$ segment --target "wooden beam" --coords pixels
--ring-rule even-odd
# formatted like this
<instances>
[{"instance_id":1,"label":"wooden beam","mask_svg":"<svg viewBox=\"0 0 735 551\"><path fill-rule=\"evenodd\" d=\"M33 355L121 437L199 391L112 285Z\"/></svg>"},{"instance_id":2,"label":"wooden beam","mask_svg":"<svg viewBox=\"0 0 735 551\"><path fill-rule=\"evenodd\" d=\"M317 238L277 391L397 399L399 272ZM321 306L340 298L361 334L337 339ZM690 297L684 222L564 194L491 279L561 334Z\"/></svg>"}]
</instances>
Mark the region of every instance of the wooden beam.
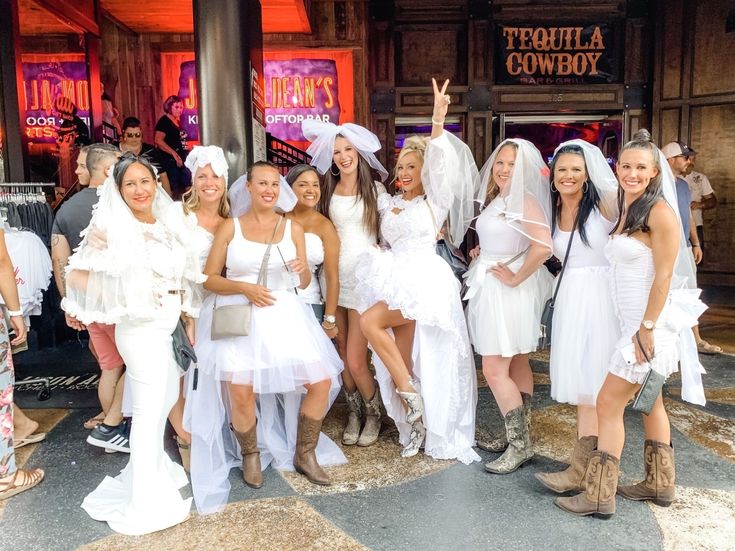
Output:
<instances>
[{"instance_id":1,"label":"wooden beam","mask_svg":"<svg viewBox=\"0 0 735 551\"><path fill-rule=\"evenodd\" d=\"M135 36L139 36L139 33L132 29L127 25L113 15L108 11L103 8L100 8L100 12L101 16L107 19L125 33L130 34Z\"/></svg>"},{"instance_id":2,"label":"wooden beam","mask_svg":"<svg viewBox=\"0 0 735 551\"><path fill-rule=\"evenodd\" d=\"M82 33L87 32L92 34L98 38L100 35L100 30L94 13L90 14L77 8L73 2L69 2L62 0L35 0L35 2L61 20L66 24ZM98 9L98 0L94 0L95 9Z\"/></svg>"}]
</instances>

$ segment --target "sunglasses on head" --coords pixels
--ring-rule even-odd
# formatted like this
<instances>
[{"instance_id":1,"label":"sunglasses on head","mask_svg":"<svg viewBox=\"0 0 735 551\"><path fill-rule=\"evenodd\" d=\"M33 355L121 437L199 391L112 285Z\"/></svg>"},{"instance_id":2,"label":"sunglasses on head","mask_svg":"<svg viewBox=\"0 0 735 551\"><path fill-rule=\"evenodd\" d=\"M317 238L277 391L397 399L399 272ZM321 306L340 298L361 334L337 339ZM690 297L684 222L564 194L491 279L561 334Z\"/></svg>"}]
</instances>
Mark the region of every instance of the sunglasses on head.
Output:
<instances>
[{"instance_id":1,"label":"sunglasses on head","mask_svg":"<svg viewBox=\"0 0 735 551\"><path fill-rule=\"evenodd\" d=\"M140 138L142 134L140 132L132 133L126 132L125 135L128 138Z\"/></svg>"}]
</instances>

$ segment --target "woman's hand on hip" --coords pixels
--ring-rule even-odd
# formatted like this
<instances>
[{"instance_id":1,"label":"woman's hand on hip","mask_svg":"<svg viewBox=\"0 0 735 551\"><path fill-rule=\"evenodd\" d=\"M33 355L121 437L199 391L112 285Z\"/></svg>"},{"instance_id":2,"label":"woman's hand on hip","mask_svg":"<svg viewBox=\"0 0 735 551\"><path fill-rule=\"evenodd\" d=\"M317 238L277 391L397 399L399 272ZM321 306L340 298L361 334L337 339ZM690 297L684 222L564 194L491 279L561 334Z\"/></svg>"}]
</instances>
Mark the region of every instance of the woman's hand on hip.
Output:
<instances>
[{"instance_id":1,"label":"woman's hand on hip","mask_svg":"<svg viewBox=\"0 0 735 551\"><path fill-rule=\"evenodd\" d=\"M486 270L499 280L505 285L509 287L516 287L517 285L515 280L516 273L509 269L506 265L502 263L498 263L498 264Z\"/></svg>"}]
</instances>

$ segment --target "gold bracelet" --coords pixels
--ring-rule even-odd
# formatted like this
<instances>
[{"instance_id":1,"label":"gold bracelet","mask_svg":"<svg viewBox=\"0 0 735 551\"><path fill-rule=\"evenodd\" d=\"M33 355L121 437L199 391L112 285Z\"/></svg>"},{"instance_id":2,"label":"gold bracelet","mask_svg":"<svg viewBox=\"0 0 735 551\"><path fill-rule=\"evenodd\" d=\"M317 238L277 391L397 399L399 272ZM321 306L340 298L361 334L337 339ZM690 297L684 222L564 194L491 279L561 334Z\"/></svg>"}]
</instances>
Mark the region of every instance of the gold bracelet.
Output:
<instances>
[{"instance_id":1,"label":"gold bracelet","mask_svg":"<svg viewBox=\"0 0 735 551\"><path fill-rule=\"evenodd\" d=\"M336 323L328 324L327 322L323 321L321 324L322 328L327 330L331 330L335 328L336 328Z\"/></svg>"}]
</instances>

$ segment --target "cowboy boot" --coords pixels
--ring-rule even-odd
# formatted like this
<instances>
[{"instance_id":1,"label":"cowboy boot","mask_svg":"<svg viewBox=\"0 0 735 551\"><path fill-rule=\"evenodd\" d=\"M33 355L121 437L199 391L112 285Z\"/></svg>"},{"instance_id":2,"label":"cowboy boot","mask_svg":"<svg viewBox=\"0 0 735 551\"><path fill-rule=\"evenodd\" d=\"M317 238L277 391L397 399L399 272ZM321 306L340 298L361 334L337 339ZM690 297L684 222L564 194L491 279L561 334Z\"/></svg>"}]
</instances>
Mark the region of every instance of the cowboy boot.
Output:
<instances>
[{"instance_id":1,"label":"cowboy boot","mask_svg":"<svg viewBox=\"0 0 735 551\"><path fill-rule=\"evenodd\" d=\"M406 422L411 424L411 430L408 443L401 452L401 456L405 458L415 456L418 452L425 439L426 431L422 421L424 410L423 400L420 394L416 392L405 392L397 391L398 395L403 399L408 408L406 418ZM412 380L414 388L416 387Z\"/></svg>"},{"instance_id":2,"label":"cowboy boot","mask_svg":"<svg viewBox=\"0 0 735 551\"><path fill-rule=\"evenodd\" d=\"M260 457L260 452L257 446L257 422L252 428L245 432L236 431L233 427L233 432L241 448L242 461L243 479L247 486L256 489L262 488L263 482Z\"/></svg>"},{"instance_id":3,"label":"cowboy boot","mask_svg":"<svg viewBox=\"0 0 735 551\"><path fill-rule=\"evenodd\" d=\"M616 505L615 498L619 474L619 459L596 449L591 455L586 469L584 482L585 490L577 495L569 497L559 497L554 500L555 505L568 512L580 516L592 515L605 519L610 518L615 512Z\"/></svg>"},{"instance_id":4,"label":"cowboy boot","mask_svg":"<svg viewBox=\"0 0 735 551\"><path fill-rule=\"evenodd\" d=\"M508 443L508 447L501 457L492 462L485 464L485 470L495 474L507 474L514 471L533 457L533 452L528 433L528 426L526 420L525 409L522 405L506 413L504 420Z\"/></svg>"},{"instance_id":5,"label":"cowboy boot","mask_svg":"<svg viewBox=\"0 0 735 551\"><path fill-rule=\"evenodd\" d=\"M584 478L586 467L592 452L596 449L597 443L597 436L584 436L577 441L571 455L570 463L567 469L561 472L549 473L536 473L535 476L545 487L557 493L563 493L571 491L580 491L584 490Z\"/></svg>"},{"instance_id":6,"label":"cowboy boot","mask_svg":"<svg viewBox=\"0 0 735 551\"><path fill-rule=\"evenodd\" d=\"M382 415L381 410L381 399L378 385L376 384L373 396L370 400L364 401L365 411L365 424L356 445L363 447L369 446L373 444L377 441L380 432Z\"/></svg>"},{"instance_id":7,"label":"cowboy boot","mask_svg":"<svg viewBox=\"0 0 735 551\"><path fill-rule=\"evenodd\" d=\"M342 438L342 443L349 446L357 443L360 436L360 432L362 413L363 401L358 389L351 393L345 390L345 394L348 408L348 416L347 423L344 430Z\"/></svg>"},{"instance_id":8,"label":"cowboy boot","mask_svg":"<svg viewBox=\"0 0 735 551\"><path fill-rule=\"evenodd\" d=\"M505 451L508 446L508 442L505 432L488 440L476 440L476 446L480 449L488 452L497 453L501 453ZM532 397L530 394L521 392L522 401L527 420L530 428L530 417Z\"/></svg>"},{"instance_id":9,"label":"cowboy boot","mask_svg":"<svg viewBox=\"0 0 735 551\"><path fill-rule=\"evenodd\" d=\"M617 493L629 500L642 501L652 501L658 506L668 507L675 500L675 470L674 451L673 447L656 441L646 440L644 446L644 457L645 479L637 484L618 487Z\"/></svg>"},{"instance_id":10,"label":"cowboy boot","mask_svg":"<svg viewBox=\"0 0 735 551\"><path fill-rule=\"evenodd\" d=\"M293 464L296 471L306 477L311 483L319 485L327 486L331 484L327 475L320 466L317 461L315 451L318 441L322 424L322 419L311 419L301 414L298 421L296 450L293 460Z\"/></svg>"}]
</instances>

